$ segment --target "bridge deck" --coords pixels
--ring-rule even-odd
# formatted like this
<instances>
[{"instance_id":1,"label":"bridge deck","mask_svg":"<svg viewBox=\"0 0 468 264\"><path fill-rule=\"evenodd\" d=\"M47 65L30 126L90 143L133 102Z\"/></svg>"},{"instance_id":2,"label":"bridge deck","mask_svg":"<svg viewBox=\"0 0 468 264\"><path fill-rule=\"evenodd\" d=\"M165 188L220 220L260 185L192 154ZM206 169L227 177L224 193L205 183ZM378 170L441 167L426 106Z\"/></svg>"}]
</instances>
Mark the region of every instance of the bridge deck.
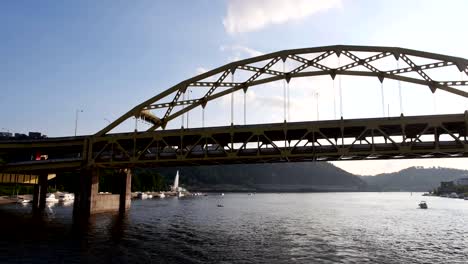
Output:
<instances>
[{"instance_id":1,"label":"bridge deck","mask_svg":"<svg viewBox=\"0 0 468 264\"><path fill-rule=\"evenodd\" d=\"M99 137L76 137L6 142L0 142L0 153L13 158L0 167L3 171L41 170L49 168L53 170L78 168L84 165L90 165L115 168L126 168L136 166L168 166L191 165L299 161L318 161L380 159L395 159L461 157L468 156L467 134L468 128L468 113L445 115L358 119L266 124L168 130L148 132L111 134ZM32 161L30 156L37 152L48 155L48 161Z\"/></svg>"}]
</instances>

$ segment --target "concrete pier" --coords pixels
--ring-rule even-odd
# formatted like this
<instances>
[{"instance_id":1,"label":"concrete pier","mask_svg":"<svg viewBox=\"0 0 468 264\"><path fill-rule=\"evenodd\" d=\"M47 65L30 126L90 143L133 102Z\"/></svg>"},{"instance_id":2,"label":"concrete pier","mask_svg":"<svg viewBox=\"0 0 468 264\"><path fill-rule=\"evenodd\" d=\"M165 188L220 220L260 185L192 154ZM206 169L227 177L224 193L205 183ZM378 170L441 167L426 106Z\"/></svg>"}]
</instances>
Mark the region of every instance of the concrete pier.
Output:
<instances>
[{"instance_id":1,"label":"concrete pier","mask_svg":"<svg viewBox=\"0 0 468 264\"><path fill-rule=\"evenodd\" d=\"M48 178L48 174L40 174L38 177L38 184L34 185L33 200L32 207L34 212L42 211L45 209L46 203L47 188L48 186L47 182Z\"/></svg>"},{"instance_id":2,"label":"concrete pier","mask_svg":"<svg viewBox=\"0 0 468 264\"><path fill-rule=\"evenodd\" d=\"M86 216L103 212L116 212L125 213L130 208L131 200L131 178L132 174L130 169L120 171L116 176L119 183L119 194L99 194L99 168L93 168L91 169L83 169L80 176L80 190L75 194L74 214Z\"/></svg>"},{"instance_id":3,"label":"concrete pier","mask_svg":"<svg viewBox=\"0 0 468 264\"><path fill-rule=\"evenodd\" d=\"M132 174L130 169L126 169L121 172L120 179L121 183L120 188L120 198L119 209L120 213L123 213L129 209L130 209L131 201L131 184Z\"/></svg>"}]
</instances>

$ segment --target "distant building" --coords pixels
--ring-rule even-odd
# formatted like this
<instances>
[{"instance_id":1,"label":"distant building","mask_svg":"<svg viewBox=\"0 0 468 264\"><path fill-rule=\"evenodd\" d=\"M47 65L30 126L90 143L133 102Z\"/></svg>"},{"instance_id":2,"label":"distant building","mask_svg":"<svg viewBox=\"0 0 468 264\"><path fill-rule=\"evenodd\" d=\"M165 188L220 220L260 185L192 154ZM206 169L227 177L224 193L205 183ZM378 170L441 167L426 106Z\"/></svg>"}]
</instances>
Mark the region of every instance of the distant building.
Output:
<instances>
[{"instance_id":1,"label":"distant building","mask_svg":"<svg viewBox=\"0 0 468 264\"><path fill-rule=\"evenodd\" d=\"M28 137L27 135L19 133L15 133L14 136L16 139L24 139Z\"/></svg>"},{"instance_id":2,"label":"distant building","mask_svg":"<svg viewBox=\"0 0 468 264\"><path fill-rule=\"evenodd\" d=\"M13 137L13 134L9 132L0 132L0 137L4 138L9 137Z\"/></svg>"},{"instance_id":3,"label":"distant building","mask_svg":"<svg viewBox=\"0 0 468 264\"><path fill-rule=\"evenodd\" d=\"M6 140L11 139L19 140L36 139L42 139L47 138L47 136L39 132L29 132L27 135L22 133L1 132L0 132L0 139Z\"/></svg>"},{"instance_id":4,"label":"distant building","mask_svg":"<svg viewBox=\"0 0 468 264\"><path fill-rule=\"evenodd\" d=\"M448 181L450 182L441 182L439 189L439 193L451 193L455 191L455 185L453 181Z\"/></svg>"},{"instance_id":5,"label":"distant building","mask_svg":"<svg viewBox=\"0 0 468 264\"><path fill-rule=\"evenodd\" d=\"M42 138L42 137L40 132L29 132L28 136L30 137L28 138L34 139L38 139Z\"/></svg>"},{"instance_id":6,"label":"distant building","mask_svg":"<svg viewBox=\"0 0 468 264\"><path fill-rule=\"evenodd\" d=\"M458 186L468 186L468 177L464 178L461 178L454 181L454 184Z\"/></svg>"}]
</instances>

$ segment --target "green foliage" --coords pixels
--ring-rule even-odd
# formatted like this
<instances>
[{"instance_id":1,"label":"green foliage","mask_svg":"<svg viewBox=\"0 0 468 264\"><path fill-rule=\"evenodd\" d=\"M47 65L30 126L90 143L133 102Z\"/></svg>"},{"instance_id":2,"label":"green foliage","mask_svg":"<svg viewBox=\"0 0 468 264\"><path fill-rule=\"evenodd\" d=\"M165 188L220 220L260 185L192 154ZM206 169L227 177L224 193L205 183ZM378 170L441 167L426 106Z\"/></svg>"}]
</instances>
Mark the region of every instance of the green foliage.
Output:
<instances>
[{"instance_id":1,"label":"green foliage","mask_svg":"<svg viewBox=\"0 0 468 264\"><path fill-rule=\"evenodd\" d=\"M137 170L133 172L132 181L132 191L166 191L168 188L165 178L155 171L149 170Z\"/></svg>"},{"instance_id":2,"label":"green foliage","mask_svg":"<svg viewBox=\"0 0 468 264\"><path fill-rule=\"evenodd\" d=\"M48 182L49 187L50 187L57 191L64 191L73 193L77 192L79 187L80 181L79 182L80 173L78 172L66 172L64 173L58 173L56 177Z\"/></svg>"},{"instance_id":3,"label":"green foliage","mask_svg":"<svg viewBox=\"0 0 468 264\"><path fill-rule=\"evenodd\" d=\"M456 186L455 188L455 192L458 193L468 193L468 186Z\"/></svg>"},{"instance_id":4,"label":"green foliage","mask_svg":"<svg viewBox=\"0 0 468 264\"><path fill-rule=\"evenodd\" d=\"M237 190L255 189L260 190L262 185L273 185L277 186L288 185L296 185L299 191L304 185L305 189L323 185L332 186L351 187L357 190L365 190L367 184L358 177L338 168L330 163L325 162L307 163L260 164L223 165L149 169L137 168L132 171L132 191L164 191L169 190L169 186L173 181L177 170L180 170L180 184L190 190L202 189L207 190L224 189ZM80 185L80 172L59 173L55 179L49 181L49 185L56 190L70 192L77 192ZM104 169L99 172L99 192L119 193L121 180L118 170Z\"/></svg>"},{"instance_id":5,"label":"green foliage","mask_svg":"<svg viewBox=\"0 0 468 264\"><path fill-rule=\"evenodd\" d=\"M254 189L259 190L267 185L274 185L280 188L283 185L296 185L298 189L305 188L314 189L310 186L330 185L329 186L353 187L361 190L365 189L366 185L362 180L355 176L334 166L330 163L323 162L319 163L293 163L271 164L250 164L228 165L201 166L170 168L144 169L139 169L135 170L135 175L146 176L156 173L161 174L166 183L172 183L177 170L180 172L180 184L190 190L212 190L216 189L233 190L241 190ZM136 191L137 189L136 178L133 182ZM141 186L139 190L145 190Z\"/></svg>"},{"instance_id":6,"label":"green foliage","mask_svg":"<svg viewBox=\"0 0 468 264\"><path fill-rule=\"evenodd\" d=\"M0 196L9 196L19 194L32 194L33 192L33 186L19 185L3 185L5 186L0 186Z\"/></svg>"}]
</instances>

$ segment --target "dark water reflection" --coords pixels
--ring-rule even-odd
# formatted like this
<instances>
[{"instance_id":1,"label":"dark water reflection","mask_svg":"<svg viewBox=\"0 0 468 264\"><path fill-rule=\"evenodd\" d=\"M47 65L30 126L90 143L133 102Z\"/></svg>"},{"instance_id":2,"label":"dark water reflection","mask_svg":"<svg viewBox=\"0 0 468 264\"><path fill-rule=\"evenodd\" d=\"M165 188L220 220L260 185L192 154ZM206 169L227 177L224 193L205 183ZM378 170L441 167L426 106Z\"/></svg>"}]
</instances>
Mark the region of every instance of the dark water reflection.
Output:
<instances>
[{"instance_id":1,"label":"dark water reflection","mask_svg":"<svg viewBox=\"0 0 468 264\"><path fill-rule=\"evenodd\" d=\"M114 214L100 214L83 221L72 220L72 207L55 206L47 209L44 216L38 217L31 216L29 207L10 205L0 207L0 262L5 263L211 263L468 263L468 228L466 224L468 217L468 201L430 197L426 198L430 208L426 210L417 210L417 204L422 198L419 194L399 193L321 193L317 194L258 194L251 196L244 194L227 194L223 197L217 196L176 199L133 201L131 211L124 217Z\"/></svg>"}]
</instances>

